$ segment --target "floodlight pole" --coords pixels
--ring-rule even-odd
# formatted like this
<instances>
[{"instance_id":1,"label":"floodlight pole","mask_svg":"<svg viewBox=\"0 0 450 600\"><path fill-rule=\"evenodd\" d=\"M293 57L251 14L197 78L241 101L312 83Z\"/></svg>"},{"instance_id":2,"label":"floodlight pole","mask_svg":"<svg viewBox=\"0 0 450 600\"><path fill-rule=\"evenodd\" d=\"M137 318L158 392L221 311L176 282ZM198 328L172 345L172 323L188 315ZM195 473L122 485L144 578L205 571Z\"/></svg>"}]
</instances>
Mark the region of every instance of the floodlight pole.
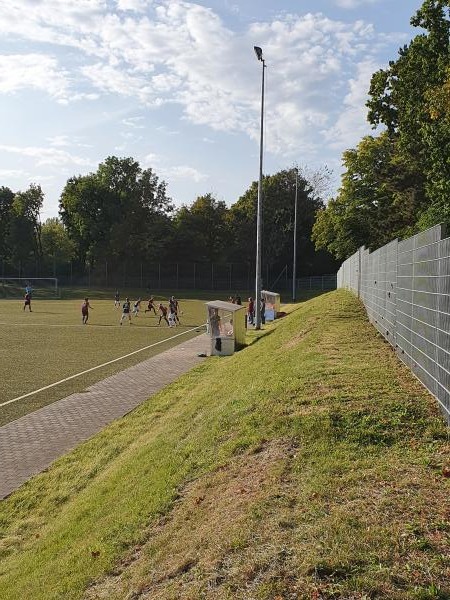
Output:
<instances>
[{"instance_id":1,"label":"floodlight pole","mask_svg":"<svg viewBox=\"0 0 450 600\"><path fill-rule=\"evenodd\" d=\"M292 294L292 298L294 302L296 299L296 282L297 260L297 223L298 201L298 165L295 168L295 174L296 178L295 183L295 195L294 218L294 222L293 245L293 273Z\"/></svg>"},{"instance_id":2,"label":"floodlight pole","mask_svg":"<svg viewBox=\"0 0 450 600\"><path fill-rule=\"evenodd\" d=\"M262 237L262 191L263 169L263 142L264 120L264 101L265 61L262 54L262 49L255 46L254 49L258 60L262 62L261 114L260 127L260 147L259 170L257 209L257 225L256 248L256 267L255 290L255 329L258 330L261 328L261 259Z\"/></svg>"}]
</instances>

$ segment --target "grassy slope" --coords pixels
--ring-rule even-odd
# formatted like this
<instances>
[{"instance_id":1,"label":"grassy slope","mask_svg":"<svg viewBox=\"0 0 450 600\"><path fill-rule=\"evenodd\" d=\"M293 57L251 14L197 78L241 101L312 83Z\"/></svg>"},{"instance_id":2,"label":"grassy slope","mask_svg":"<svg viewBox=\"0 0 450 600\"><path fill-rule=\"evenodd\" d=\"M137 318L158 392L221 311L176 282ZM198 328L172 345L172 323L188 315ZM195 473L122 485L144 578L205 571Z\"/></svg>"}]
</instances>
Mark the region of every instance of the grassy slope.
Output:
<instances>
[{"instance_id":1,"label":"grassy slope","mask_svg":"<svg viewBox=\"0 0 450 600\"><path fill-rule=\"evenodd\" d=\"M208 361L60 461L0 505L0 595L3 600L29 598L227 598L449 598L450 567L448 554L450 525L448 502L449 482L441 473L450 456L447 433L433 401L366 321L358 302L345 292L335 292L310 301L274 326L267 335L234 357Z\"/></svg>"}]
</instances>

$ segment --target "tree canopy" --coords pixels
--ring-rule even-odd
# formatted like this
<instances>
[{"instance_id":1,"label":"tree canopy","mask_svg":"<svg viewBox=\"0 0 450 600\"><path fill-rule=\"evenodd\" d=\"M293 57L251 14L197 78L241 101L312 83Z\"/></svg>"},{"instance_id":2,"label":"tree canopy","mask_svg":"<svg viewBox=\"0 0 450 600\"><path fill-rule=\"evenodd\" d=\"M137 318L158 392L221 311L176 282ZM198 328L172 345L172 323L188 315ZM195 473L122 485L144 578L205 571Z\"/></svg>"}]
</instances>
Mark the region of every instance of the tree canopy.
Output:
<instances>
[{"instance_id":1,"label":"tree canopy","mask_svg":"<svg viewBox=\"0 0 450 600\"><path fill-rule=\"evenodd\" d=\"M450 70L450 39L449 0L426 0L410 21L412 25L423 29L410 43L399 49L398 58L389 62L388 68L379 70L372 76L367 104L369 121L374 127L381 126L386 129L377 137L368 136L361 141L356 148L346 151L342 157L345 170L337 197L318 216L313 235L318 248L326 248L339 258L345 258L363 244L372 249L396 237L403 237L440 222L450 224Z\"/></svg>"}]
</instances>

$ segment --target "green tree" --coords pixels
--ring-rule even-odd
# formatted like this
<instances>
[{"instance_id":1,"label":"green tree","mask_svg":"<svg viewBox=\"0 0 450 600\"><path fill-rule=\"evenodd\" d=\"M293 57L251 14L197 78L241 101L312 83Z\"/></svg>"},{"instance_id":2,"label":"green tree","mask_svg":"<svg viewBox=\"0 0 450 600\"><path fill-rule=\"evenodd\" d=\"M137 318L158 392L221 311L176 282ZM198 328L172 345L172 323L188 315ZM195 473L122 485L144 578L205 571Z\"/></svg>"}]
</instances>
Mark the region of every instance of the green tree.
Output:
<instances>
[{"instance_id":1,"label":"green tree","mask_svg":"<svg viewBox=\"0 0 450 600\"><path fill-rule=\"evenodd\" d=\"M424 228L443 218L450 224L450 212L447 206L450 195L450 125L447 112L437 109L432 99L444 96L449 77L450 47L449 0L426 0L411 20L413 26L422 28L424 32L416 36L409 44L400 49L398 60L389 62L389 69L379 71L373 75L370 88L370 97L367 104L369 121L375 126L383 124L397 141L397 150L403 161L415 165L415 169L423 173L427 204L423 209L423 216L419 222Z\"/></svg>"},{"instance_id":2,"label":"green tree","mask_svg":"<svg viewBox=\"0 0 450 600\"><path fill-rule=\"evenodd\" d=\"M178 210L174 219L174 240L172 259L177 260L189 253L189 259L195 261L202 261L215 262L224 260L229 242L228 211L225 202L216 199L209 193L197 198L191 206L183 206Z\"/></svg>"},{"instance_id":3,"label":"green tree","mask_svg":"<svg viewBox=\"0 0 450 600\"><path fill-rule=\"evenodd\" d=\"M41 233L42 246L43 256L47 263L53 266L54 276L58 265L67 264L75 255L75 244L69 237L67 232L61 220L57 218L49 218L42 224Z\"/></svg>"},{"instance_id":4,"label":"green tree","mask_svg":"<svg viewBox=\"0 0 450 600\"><path fill-rule=\"evenodd\" d=\"M61 219L76 247L78 258L82 264L89 263L92 267L99 259L104 259L120 261L149 259L153 254L163 252L168 239L171 226L169 216L173 209L172 203L166 194L166 183L160 181L151 169L142 170L138 162L131 158L119 158L112 156L99 165L97 172L69 179L60 197L60 211Z\"/></svg>"},{"instance_id":5,"label":"green tree","mask_svg":"<svg viewBox=\"0 0 450 600\"><path fill-rule=\"evenodd\" d=\"M10 249L12 261L18 263L21 267L30 260L39 263L42 256L40 212L43 203L44 195L40 186L32 183L26 191L16 193L11 206L11 217L9 225L9 229L6 242Z\"/></svg>"},{"instance_id":6,"label":"green tree","mask_svg":"<svg viewBox=\"0 0 450 600\"><path fill-rule=\"evenodd\" d=\"M264 266L280 268L287 264L292 264L296 168L291 168L263 178L263 202L262 206L263 218L262 253ZM253 182L251 186L230 209L230 227L234 240L229 256L230 261L253 260L256 246L256 211L258 191L258 182ZM297 253L299 257L299 272L308 273L313 270L317 256L311 241L311 232L317 211L323 207L323 202L314 192L308 181L300 174L298 178L298 212L297 235Z\"/></svg>"},{"instance_id":7,"label":"green tree","mask_svg":"<svg viewBox=\"0 0 450 600\"><path fill-rule=\"evenodd\" d=\"M9 258L11 250L8 243L10 227L12 216L12 206L14 198L14 192L6 187L0 187L0 259L5 260Z\"/></svg>"},{"instance_id":8,"label":"green tree","mask_svg":"<svg viewBox=\"0 0 450 600\"><path fill-rule=\"evenodd\" d=\"M339 259L345 259L363 245L373 250L383 245L396 237L404 237L412 233L425 202L423 176L415 164L408 161L397 149L396 136L385 131L378 137L367 136L358 144L357 148L344 152L343 161L345 168L340 189L336 198L330 201L326 209L320 211L313 229L313 238L318 249L326 249Z\"/></svg>"}]
</instances>

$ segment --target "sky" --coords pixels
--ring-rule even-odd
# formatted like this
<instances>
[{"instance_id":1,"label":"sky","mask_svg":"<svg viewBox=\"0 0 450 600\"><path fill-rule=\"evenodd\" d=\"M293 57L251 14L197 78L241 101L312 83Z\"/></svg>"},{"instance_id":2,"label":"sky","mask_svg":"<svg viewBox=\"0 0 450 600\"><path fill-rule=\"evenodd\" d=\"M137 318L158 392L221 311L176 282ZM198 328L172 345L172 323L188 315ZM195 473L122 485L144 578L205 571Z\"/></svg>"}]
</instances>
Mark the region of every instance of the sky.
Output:
<instances>
[{"instance_id":1,"label":"sky","mask_svg":"<svg viewBox=\"0 0 450 600\"><path fill-rule=\"evenodd\" d=\"M197 196L209 193L231 206L259 176L259 133L261 102L261 65L254 54L253 45L262 47L266 64L264 174L270 174L297 164L312 171L326 166L333 171L330 194L339 187L342 151L355 146L363 135L373 133L367 121L365 105L371 74L397 57L398 49L420 32L410 27L409 20L420 6L421 0L198 0L0 0L0 185L16 191L27 189L31 183L40 184L45 194L42 219L57 216L60 195L68 178L95 172L100 162L110 155L133 158L167 182L169 195L176 206L192 203Z\"/></svg>"}]
</instances>

